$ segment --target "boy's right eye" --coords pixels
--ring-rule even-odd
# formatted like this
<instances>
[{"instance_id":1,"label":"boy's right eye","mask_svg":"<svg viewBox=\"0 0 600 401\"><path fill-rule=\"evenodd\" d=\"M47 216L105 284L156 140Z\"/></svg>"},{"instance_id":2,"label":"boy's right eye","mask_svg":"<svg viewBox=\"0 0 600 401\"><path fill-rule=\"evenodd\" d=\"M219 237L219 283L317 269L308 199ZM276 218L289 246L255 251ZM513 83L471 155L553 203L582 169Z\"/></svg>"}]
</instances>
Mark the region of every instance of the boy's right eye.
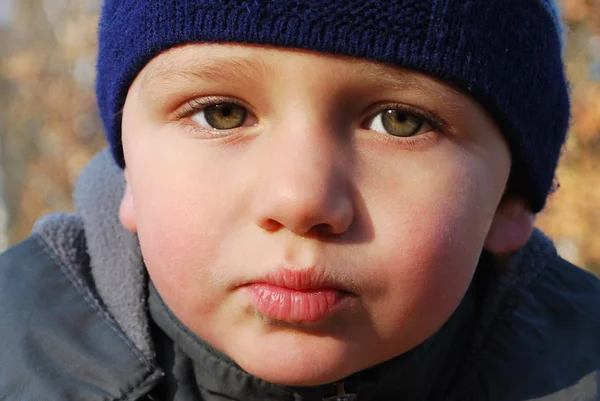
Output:
<instances>
[{"instance_id":1,"label":"boy's right eye","mask_svg":"<svg viewBox=\"0 0 600 401\"><path fill-rule=\"evenodd\" d=\"M206 106L191 116L191 120L200 126L204 128L215 130L228 130L238 128L246 124L248 119L248 110L242 106L232 103L220 103Z\"/></svg>"}]
</instances>

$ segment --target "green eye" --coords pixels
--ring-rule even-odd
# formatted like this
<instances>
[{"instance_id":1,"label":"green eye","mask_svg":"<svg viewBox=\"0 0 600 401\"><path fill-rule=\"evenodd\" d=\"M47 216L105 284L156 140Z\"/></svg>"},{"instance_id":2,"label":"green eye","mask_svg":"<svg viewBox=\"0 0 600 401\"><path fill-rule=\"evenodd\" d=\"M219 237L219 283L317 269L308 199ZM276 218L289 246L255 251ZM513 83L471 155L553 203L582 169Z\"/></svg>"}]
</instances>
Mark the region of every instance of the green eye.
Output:
<instances>
[{"instance_id":1,"label":"green eye","mask_svg":"<svg viewBox=\"0 0 600 401\"><path fill-rule=\"evenodd\" d=\"M248 116L248 112L244 107L231 103L222 103L208 106L193 116L192 120L204 128L219 130L227 130L240 127L245 124Z\"/></svg>"},{"instance_id":2,"label":"green eye","mask_svg":"<svg viewBox=\"0 0 600 401\"><path fill-rule=\"evenodd\" d=\"M377 132L384 133L399 137L410 137L415 135L420 132L427 123L425 119L397 109L388 109L376 115L367 128Z\"/></svg>"}]
</instances>

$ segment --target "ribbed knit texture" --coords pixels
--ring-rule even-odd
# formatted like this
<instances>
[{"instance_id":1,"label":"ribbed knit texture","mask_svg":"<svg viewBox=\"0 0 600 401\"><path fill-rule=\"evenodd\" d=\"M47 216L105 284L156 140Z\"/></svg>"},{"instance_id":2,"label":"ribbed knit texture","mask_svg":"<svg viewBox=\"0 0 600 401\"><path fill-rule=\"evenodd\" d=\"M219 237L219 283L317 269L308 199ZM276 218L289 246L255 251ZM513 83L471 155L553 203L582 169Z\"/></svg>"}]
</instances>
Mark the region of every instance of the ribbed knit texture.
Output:
<instances>
[{"instance_id":1,"label":"ribbed knit texture","mask_svg":"<svg viewBox=\"0 0 600 401\"><path fill-rule=\"evenodd\" d=\"M189 42L241 42L307 49L380 61L418 70L447 82L472 96L491 114L508 142L513 159L512 190L528 201L535 213L542 209L553 186L554 174L569 123L569 97L561 54L562 30L555 0L218 0L105 0L99 31L99 52L97 86L97 97L108 140L118 165L124 166L121 142L121 113L128 89L139 72L157 54L176 45Z\"/></svg>"}]
</instances>

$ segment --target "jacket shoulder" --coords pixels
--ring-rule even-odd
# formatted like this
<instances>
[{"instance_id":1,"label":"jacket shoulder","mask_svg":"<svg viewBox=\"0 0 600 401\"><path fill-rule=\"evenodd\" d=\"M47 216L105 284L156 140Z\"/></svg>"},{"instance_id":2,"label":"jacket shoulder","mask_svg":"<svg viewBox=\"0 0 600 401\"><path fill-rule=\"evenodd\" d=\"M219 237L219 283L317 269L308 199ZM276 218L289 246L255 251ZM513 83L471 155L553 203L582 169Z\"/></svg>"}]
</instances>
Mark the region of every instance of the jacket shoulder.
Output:
<instances>
[{"instance_id":1,"label":"jacket shoulder","mask_svg":"<svg viewBox=\"0 0 600 401\"><path fill-rule=\"evenodd\" d=\"M0 350L0 399L41 400L134 400L155 383L158 374L153 367L131 343L113 321L82 276L66 266L38 235L34 235L0 255L0 337L4 343Z\"/></svg>"},{"instance_id":2,"label":"jacket shoulder","mask_svg":"<svg viewBox=\"0 0 600 401\"><path fill-rule=\"evenodd\" d=\"M530 269L530 275L526 280L518 281L506 295L485 340L476 352L480 353L475 371L478 393L474 399L505 401L531 400L558 401L600 401L600 279L555 255L538 261L543 265Z\"/></svg>"}]
</instances>

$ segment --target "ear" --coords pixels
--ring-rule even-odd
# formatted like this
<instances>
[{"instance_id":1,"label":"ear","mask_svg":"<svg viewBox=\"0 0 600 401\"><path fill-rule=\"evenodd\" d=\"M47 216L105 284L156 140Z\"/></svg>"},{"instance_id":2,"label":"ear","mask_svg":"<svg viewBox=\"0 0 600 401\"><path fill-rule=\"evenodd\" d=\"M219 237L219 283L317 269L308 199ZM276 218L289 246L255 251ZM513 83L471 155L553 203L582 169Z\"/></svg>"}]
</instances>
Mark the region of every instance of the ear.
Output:
<instances>
[{"instance_id":1,"label":"ear","mask_svg":"<svg viewBox=\"0 0 600 401\"><path fill-rule=\"evenodd\" d=\"M137 227L135 215L135 210L132 192L127 175L127 171L124 171L125 177L126 185L120 207L119 214L120 220L123 226L128 230L134 233L138 232L137 231Z\"/></svg>"},{"instance_id":2,"label":"ear","mask_svg":"<svg viewBox=\"0 0 600 401\"><path fill-rule=\"evenodd\" d=\"M525 245L529 239L532 233L534 224L534 214L529 210L524 201L517 198L505 198L501 202L496 211L489 231L484 244L484 249L495 255L507 255L519 249Z\"/></svg>"}]
</instances>

